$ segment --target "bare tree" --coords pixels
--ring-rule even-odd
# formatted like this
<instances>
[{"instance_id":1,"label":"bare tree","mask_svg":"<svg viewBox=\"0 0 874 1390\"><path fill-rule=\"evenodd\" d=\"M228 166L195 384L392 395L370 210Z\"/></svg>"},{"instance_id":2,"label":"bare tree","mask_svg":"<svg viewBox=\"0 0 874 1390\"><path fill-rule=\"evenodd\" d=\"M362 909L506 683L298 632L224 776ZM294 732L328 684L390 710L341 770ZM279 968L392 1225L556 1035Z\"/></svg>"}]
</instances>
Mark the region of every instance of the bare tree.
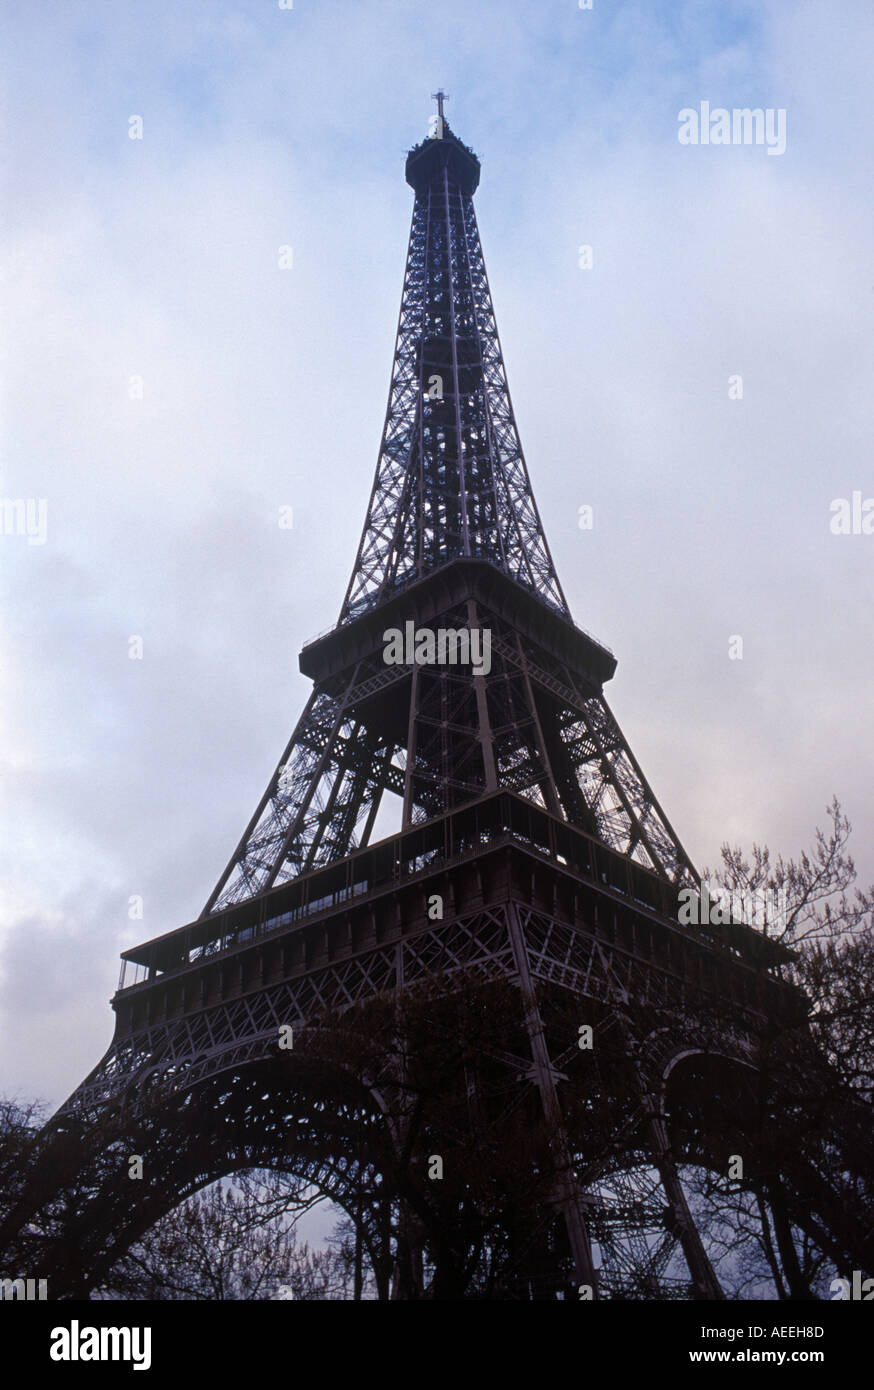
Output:
<instances>
[{"instance_id":1,"label":"bare tree","mask_svg":"<svg viewBox=\"0 0 874 1390\"><path fill-rule=\"evenodd\" d=\"M213 1184L187 1200L155 1224L112 1269L95 1293L95 1297L164 1300L266 1300L285 1298L312 1300L344 1299L349 1296L347 1262L336 1249L314 1250L297 1240L295 1220L319 1199L319 1194L306 1189L298 1179L259 1170Z\"/></svg>"},{"instance_id":2,"label":"bare tree","mask_svg":"<svg viewBox=\"0 0 874 1390\"><path fill-rule=\"evenodd\" d=\"M782 906L767 927L767 934L797 952L791 973L810 999L809 1026L823 1052L842 1078L870 1104L874 1096L874 885L865 890L856 887L857 871L847 848L853 829L835 796L827 810L828 830L816 829L813 849L796 860L772 859L769 849L754 844L748 857L737 847L722 846L722 866L712 878L730 893L766 896Z\"/></svg>"},{"instance_id":3,"label":"bare tree","mask_svg":"<svg viewBox=\"0 0 874 1390\"><path fill-rule=\"evenodd\" d=\"M7 1097L0 1097L0 1219L4 1218L20 1197L29 1168L31 1155L36 1137L46 1118L48 1108L44 1102L36 1100L21 1101Z\"/></svg>"},{"instance_id":4,"label":"bare tree","mask_svg":"<svg viewBox=\"0 0 874 1390\"><path fill-rule=\"evenodd\" d=\"M871 1138L874 1116L874 890L856 887L857 871L847 848L853 830L836 797L827 809L828 827L816 830L812 850L796 859L773 858L768 848L753 844L750 854L723 844L721 868L709 878L736 901L764 901L772 906L764 931L794 951L794 959L783 971L803 992L807 1012L796 1028L774 1033L768 1061L782 1072L785 1100L769 1114L757 1172L738 1190L700 1169L690 1177L697 1217L705 1223L723 1281L735 1289L735 1296L770 1280L778 1298L820 1297L851 1246L861 1260L871 1247L871 1232L859 1231L857 1239L834 1240L804 1203L804 1175L812 1176L833 1193L835 1216L849 1194L857 1210L873 1207ZM777 1154L797 1154L800 1183L793 1193L780 1177Z\"/></svg>"}]
</instances>

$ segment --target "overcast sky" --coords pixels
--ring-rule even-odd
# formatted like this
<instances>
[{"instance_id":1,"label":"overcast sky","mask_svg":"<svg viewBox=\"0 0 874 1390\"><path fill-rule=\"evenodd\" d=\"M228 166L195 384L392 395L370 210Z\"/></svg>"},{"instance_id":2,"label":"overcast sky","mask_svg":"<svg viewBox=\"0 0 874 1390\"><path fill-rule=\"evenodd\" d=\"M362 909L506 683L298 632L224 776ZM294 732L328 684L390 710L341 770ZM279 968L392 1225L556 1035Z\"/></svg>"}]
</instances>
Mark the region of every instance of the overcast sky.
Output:
<instances>
[{"instance_id":1,"label":"overcast sky","mask_svg":"<svg viewBox=\"0 0 874 1390\"><path fill-rule=\"evenodd\" d=\"M296 666L301 644L337 618L367 505L385 408L413 193L403 179L404 152L427 133L431 93L443 84L452 128L483 160L476 205L516 413L539 508L575 620L615 650L620 665L607 694L637 757L694 861L715 867L723 840L799 854L837 792L856 828L853 845L864 881L874 878L871 714L874 536L831 534L831 502L874 495L872 461L874 254L872 138L874 15L868 0L607 3L582 11L575 0L296 0L290 11L269 0L52 0L4 7L2 499L45 500L46 538L0 533L3 582L0 969L0 1091L61 1103L109 1045L119 950L196 917L225 865L282 751L310 688ZM678 112L710 106L786 109L787 150L678 143ZM143 896L143 921L127 920L133 894ZM294 529L279 529L279 507L293 506ZM730 637L743 637L743 660L729 660ZM593 530L577 526L582 505L593 507ZM742 376L743 399L729 399L730 376ZM293 267L279 269L280 246L293 246ZM579 268L580 245L593 247L592 269Z\"/></svg>"}]
</instances>

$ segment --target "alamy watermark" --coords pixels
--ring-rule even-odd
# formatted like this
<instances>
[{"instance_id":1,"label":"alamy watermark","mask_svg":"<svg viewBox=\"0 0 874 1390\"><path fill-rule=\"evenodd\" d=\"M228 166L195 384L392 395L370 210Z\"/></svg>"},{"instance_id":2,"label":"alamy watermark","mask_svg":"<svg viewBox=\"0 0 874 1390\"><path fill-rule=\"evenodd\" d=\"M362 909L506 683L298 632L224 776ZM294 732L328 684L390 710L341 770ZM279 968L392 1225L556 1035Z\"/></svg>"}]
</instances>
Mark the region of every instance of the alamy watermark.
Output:
<instances>
[{"instance_id":1,"label":"alamy watermark","mask_svg":"<svg viewBox=\"0 0 874 1390\"><path fill-rule=\"evenodd\" d=\"M787 113L785 108L711 108L709 100L702 100L697 108L683 108L678 114L678 143L685 145L765 145L769 156L782 155L786 148L787 126Z\"/></svg>"},{"instance_id":2,"label":"alamy watermark","mask_svg":"<svg viewBox=\"0 0 874 1390\"><path fill-rule=\"evenodd\" d=\"M862 1272L855 1269L852 1273L852 1281L847 1278L838 1278L830 1282L831 1301L874 1301L874 1278L863 1278Z\"/></svg>"},{"instance_id":3,"label":"alamy watermark","mask_svg":"<svg viewBox=\"0 0 874 1390\"><path fill-rule=\"evenodd\" d=\"M44 545L47 537L47 500L43 498L20 498L16 499L0 498L0 532L7 536L26 536L29 545Z\"/></svg>"},{"instance_id":4,"label":"alamy watermark","mask_svg":"<svg viewBox=\"0 0 874 1390\"><path fill-rule=\"evenodd\" d=\"M80 1326L80 1321L73 1319L69 1327L57 1326L51 1332L50 1358L54 1361L132 1361L134 1371L147 1370L151 1367L151 1327Z\"/></svg>"},{"instance_id":5,"label":"alamy watermark","mask_svg":"<svg viewBox=\"0 0 874 1390\"><path fill-rule=\"evenodd\" d=\"M405 622L404 632L397 628L388 629L383 632L384 647L383 658L387 665L470 665L474 675L488 675L491 669L491 630L486 628L437 629L417 628L413 620Z\"/></svg>"},{"instance_id":6,"label":"alamy watermark","mask_svg":"<svg viewBox=\"0 0 874 1390\"><path fill-rule=\"evenodd\" d=\"M21 1278L1 1278L0 1283L0 1301L44 1301L48 1299L47 1288L47 1279Z\"/></svg>"},{"instance_id":7,"label":"alamy watermark","mask_svg":"<svg viewBox=\"0 0 874 1390\"><path fill-rule=\"evenodd\" d=\"M785 928L788 922L789 908L785 889L728 889L722 885L702 880L699 891L693 888L683 888L678 895L678 922L686 926L727 925L736 922L762 928Z\"/></svg>"},{"instance_id":8,"label":"alamy watermark","mask_svg":"<svg viewBox=\"0 0 874 1390\"><path fill-rule=\"evenodd\" d=\"M836 498L831 501L829 510L831 514L829 524L831 535L874 535L874 498L863 498L861 490L853 490L850 498Z\"/></svg>"}]
</instances>

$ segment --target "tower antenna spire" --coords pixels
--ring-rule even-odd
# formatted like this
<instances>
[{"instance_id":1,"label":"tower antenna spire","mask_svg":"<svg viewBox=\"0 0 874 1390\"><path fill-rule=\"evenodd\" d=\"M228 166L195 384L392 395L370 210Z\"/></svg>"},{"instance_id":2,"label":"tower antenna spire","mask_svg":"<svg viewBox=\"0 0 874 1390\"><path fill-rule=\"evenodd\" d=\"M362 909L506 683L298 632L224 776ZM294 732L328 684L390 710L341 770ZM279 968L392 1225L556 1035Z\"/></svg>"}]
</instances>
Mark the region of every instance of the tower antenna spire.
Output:
<instances>
[{"instance_id":1,"label":"tower antenna spire","mask_svg":"<svg viewBox=\"0 0 874 1390\"><path fill-rule=\"evenodd\" d=\"M442 139L444 126L444 113L443 106L444 100L449 98L441 89L432 94L432 99L437 101L438 109L436 124L436 138Z\"/></svg>"}]
</instances>

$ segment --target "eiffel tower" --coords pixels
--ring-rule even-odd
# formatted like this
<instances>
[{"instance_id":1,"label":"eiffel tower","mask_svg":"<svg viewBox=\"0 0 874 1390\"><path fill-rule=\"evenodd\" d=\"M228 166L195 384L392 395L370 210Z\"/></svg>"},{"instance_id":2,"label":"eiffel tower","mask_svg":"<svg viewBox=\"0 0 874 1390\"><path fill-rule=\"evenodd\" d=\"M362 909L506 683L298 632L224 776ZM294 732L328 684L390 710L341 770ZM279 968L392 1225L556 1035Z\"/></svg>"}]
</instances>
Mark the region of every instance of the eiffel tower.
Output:
<instances>
[{"instance_id":1,"label":"eiffel tower","mask_svg":"<svg viewBox=\"0 0 874 1390\"><path fill-rule=\"evenodd\" d=\"M408 153L405 176L415 195L390 390L377 468L355 564L336 626L303 647L299 663L314 689L247 828L198 919L123 953L114 1036L105 1056L40 1134L32 1173L0 1232L6 1264L49 1276L51 1297L81 1298L154 1221L204 1184L245 1168L280 1168L299 1174L352 1215L382 1297L721 1299L723 1295L681 1184L681 1164L694 1161L720 1174L736 1152L838 1262L860 1258L851 1194L831 1191L803 1142L775 1154L765 1141L769 1117L792 1103L791 1066L774 1058L775 1036L804 1018L804 1000L784 976L792 954L743 922L681 926L677 897L701 881L615 720L603 692L617 665L611 651L574 624L546 542L514 418L473 203L481 163L447 124L440 92L435 131ZM484 1032L463 1059L463 1086L430 1098L414 1124L418 997L437 1041L478 1018ZM460 1276L467 1223L482 1216L482 1165L502 1213L483 1239L496 1264L490 1285ZM489 1156L489 1133L512 1137L520 1162ZM377 839L378 815L394 809L396 832ZM456 996L476 1001L471 1015L451 1013ZM141 1161L143 1180L131 1181L130 1156Z\"/></svg>"}]
</instances>

